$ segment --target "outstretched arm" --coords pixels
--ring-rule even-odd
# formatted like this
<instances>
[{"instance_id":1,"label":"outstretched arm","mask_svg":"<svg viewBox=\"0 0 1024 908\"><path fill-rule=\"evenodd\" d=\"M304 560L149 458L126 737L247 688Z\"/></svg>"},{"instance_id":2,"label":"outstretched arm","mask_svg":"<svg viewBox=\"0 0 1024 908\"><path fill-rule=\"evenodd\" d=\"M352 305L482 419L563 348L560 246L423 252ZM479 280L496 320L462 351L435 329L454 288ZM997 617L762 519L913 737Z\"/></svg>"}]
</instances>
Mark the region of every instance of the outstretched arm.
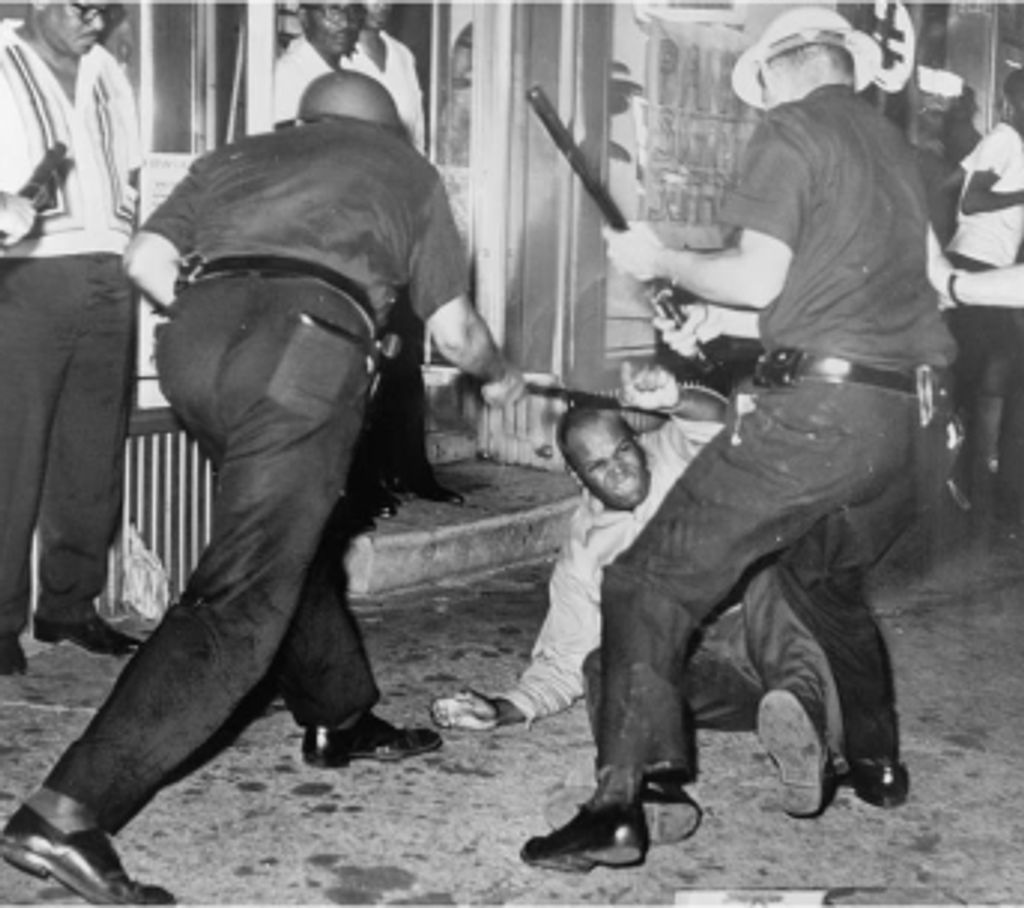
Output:
<instances>
[{"instance_id":1,"label":"outstretched arm","mask_svg":"<svg viewBox=\"0 0 1024 908\"><path fill-rule=\"evenodd\" d=\"M461 370L483 381L482 393L487 404L502 406L512 403L525 393L525 382L521 372L506 361L496 344L487 325L463 294L442 306L429 317L427 325L440 352Z\"/></svg>"},{"instance_id":2,"label":"outstretched arm","mask_svg":"<svg viewBox=\"0 0 1024 908\"><path fill-rule=\"evenodd\" d=\"M501 725L528 722L564 711L583 695L582 665L585 658L600 642L600 622L599 599L601 568L582 541L590 537L586 529L591 523L582 505L574 515L568 540L564 543L549 584L549 609L533 648L530 662L513 688L493 695L485 695L469 688L431 703L431 716L440 727L487 731Z\"/></svg>"},{"instance_id":3,"label":"outstretched arm","mask_svg":"<svg viewBox=\"0 0 1024 908\"><path fill-rule=\"evenodd\" d=\"M704 253L688 249L673 249L664 245L647 224L634 222L628 231L603 230L610 259L621 270L643 281L661 278L681 287L708 303L759 310L770 304L782 291L792 259L792 250L783 242L767 234L748 229L740 232L734 245L720 251Z\"/></svg>"}]
</instances>

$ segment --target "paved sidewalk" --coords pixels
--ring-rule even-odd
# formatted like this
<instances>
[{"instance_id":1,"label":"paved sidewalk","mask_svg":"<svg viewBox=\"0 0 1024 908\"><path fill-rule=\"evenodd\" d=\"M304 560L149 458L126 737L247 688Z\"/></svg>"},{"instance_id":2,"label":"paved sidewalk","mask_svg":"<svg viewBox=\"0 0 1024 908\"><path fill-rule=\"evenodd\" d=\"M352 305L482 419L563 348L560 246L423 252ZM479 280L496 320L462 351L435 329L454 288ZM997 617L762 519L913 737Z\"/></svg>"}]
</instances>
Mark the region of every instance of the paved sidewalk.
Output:
<instances>
[{"instance_id":1,"label":"paved sidewalk","mask_svg":"<svg viewBox=\"0 0 1024 908\"><path fill-rule=\"evenodd\" d=\"M876 597L876 608L892 646L912 789L909 804L889 813L870 808L844 791L819 820L794 820L780 813L772 766L752 734L704 733L700 738L701 773L693 792L706 811L703 827L691 841L653 849L644 867L574 876L528 868L517 857L524 840L545 830L541 810L546 790L593 759L584 707L526 728L507 728L492 734L449 733L440 752L394 766L360 764L338 771L313 770L299 759L300 734L289 715L274 706L205 766L164 791L117 839L129 872L173 889L186 904L638 904L707 903L702 890L759 890L764 904L776 890L828 890L836 904L980 904L1024 902L1024 819L1024 678L1022 674L1024 547L1017 539L995 556L949 559L933 575L909 585L894 571ZM358 611L385 697L379 714L397 722L426 723L429 700L467 684L491 691L511 682L525 662L544 611L548 564L542 562L467 581L363 600ZM0 815L10 813L84 724L113 681L122 663L61 646L33 646L28 676L0 681ZM77 902L63 890L0 865L0 904Z\"/></svg>"}]
</instances>

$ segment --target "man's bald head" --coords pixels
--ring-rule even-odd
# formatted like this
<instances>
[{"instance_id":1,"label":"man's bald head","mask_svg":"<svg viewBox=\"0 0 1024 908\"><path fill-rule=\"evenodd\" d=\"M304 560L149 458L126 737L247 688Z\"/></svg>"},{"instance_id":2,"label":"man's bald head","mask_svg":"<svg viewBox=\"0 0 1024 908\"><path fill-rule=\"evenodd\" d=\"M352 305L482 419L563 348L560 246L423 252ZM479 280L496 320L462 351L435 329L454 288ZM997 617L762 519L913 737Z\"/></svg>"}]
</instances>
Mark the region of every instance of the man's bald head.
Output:
<instances>
[{"instance_id":1,"label":"man's bald head","mask_svg":"<svg viewBox=\"0 0 1024 908\"><path fill-rule=\"evenodd\" d=\"M391 128L403 129L393 98L385 87L371 77L352 71L336 71L319 76L305 90L299 104L298 119L304 122L310 122L337 117L349 117Z\"/></svg>"}]
</instances>

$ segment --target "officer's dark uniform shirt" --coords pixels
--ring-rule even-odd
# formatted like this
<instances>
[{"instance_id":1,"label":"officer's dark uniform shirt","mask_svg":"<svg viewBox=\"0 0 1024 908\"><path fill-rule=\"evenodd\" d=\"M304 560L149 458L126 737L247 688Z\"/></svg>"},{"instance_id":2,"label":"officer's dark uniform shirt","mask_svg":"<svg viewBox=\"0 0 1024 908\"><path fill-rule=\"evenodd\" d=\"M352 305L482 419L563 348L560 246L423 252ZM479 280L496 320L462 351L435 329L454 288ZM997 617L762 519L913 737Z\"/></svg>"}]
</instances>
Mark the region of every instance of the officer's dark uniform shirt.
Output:
<instances>
[{"instance_id":1,"label":"officer's dark uniform shirt","mask_svg":"<svg viewBox=\"0 0 1024 908\"><path fill-rule=\"evenodd\" d=\"M230 256L282 256L319 264L366 286L380 326L395 287L409 285L413 308L422 319L466 291L467 259L437 170L405 141L386 128L348 117L248 137L202 156L142 228L167 238L182 254L197 252L207 260Z\"/></svg>"},{"instance_id":2,"label":"officer's dark uniform shirt","mask_svg":"<svg viewBox=\"0 0 1024 908\"><path fill-rule=\"evenodd\" d=\"M724 200L721 221L729 226L757 230L783 242L795 253L783 291L760 315L760 334L766 349L790 347L817 354L837 356L881 367L902 368L919 364L948 365L955 356L955 345L944 324L926 274L927 200L910 146L894 126L845 86L822 86L800 101L778 106L767 113L750 140L739 185Z\"/></svg>"}]
</instances>

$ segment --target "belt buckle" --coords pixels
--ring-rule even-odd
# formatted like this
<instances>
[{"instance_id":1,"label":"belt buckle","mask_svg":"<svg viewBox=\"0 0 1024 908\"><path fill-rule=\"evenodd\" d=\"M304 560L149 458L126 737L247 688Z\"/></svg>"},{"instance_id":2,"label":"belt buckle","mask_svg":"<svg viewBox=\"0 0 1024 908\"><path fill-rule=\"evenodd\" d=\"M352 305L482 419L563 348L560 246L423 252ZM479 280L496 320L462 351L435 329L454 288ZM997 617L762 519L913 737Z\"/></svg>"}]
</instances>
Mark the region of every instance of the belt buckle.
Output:
<instances>
[{"instance_id":1,"label":"belt buckle","mask_svg":"<svg viewBox=\"0 0 1024 908\"><path fill-rule=\"evenodd\" d=\"M755 372L755 382L761 386L776 387L789 387L795 385L799 376L799 371L803 356L802 351L790 348L779 348L764 354L758 361Z\"/></svg>"},{"instance_id":2,"label":"belt buckle","mask_svg":"<svg viewBox=\"0 0 1024 908\"><path fill-rule=\"evenodd\" d=\"M204 258L199 252L194 252L183 258L179 264L177 278L175 282L175 292L177 293L186 287L192 284L199 278L206 263Z\"/></svg>"}]
</instances>

